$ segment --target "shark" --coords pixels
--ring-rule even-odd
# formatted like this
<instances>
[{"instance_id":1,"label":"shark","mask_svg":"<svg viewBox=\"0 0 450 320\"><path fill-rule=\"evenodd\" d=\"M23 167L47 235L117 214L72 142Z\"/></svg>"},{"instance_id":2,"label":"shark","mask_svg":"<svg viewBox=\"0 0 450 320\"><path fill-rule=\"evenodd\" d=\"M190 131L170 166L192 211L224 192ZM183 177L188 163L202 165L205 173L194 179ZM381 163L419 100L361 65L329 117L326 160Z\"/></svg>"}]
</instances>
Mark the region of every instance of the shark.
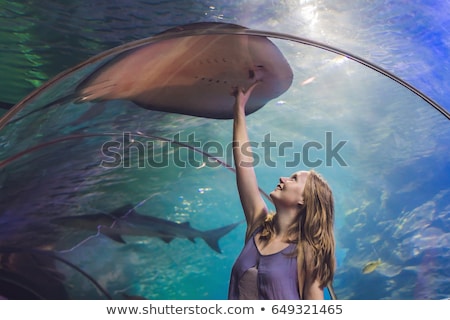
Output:
<instances>
[{"instance_id":1,"label":"shark","mask_svg":"<svg viewBox=\"0 0 450 320\"><path fill-rule=\"evenodd\" d=\"M243 222L241 221L214 229L204 231L193 228L189 222L179 223L159 218L152 216L139 214L131 204L127 204L110 213L103 213L71 216L54 218L51 222L60 226L78 229L88 231L97 232L117 242L125 244L126 242L123 237L156 237L169 244L174 238L183 238L195 243L195 238L202 238L210 248L219 253L223 253L219 245L219 240Z\"/></svg>"}]
</instances>

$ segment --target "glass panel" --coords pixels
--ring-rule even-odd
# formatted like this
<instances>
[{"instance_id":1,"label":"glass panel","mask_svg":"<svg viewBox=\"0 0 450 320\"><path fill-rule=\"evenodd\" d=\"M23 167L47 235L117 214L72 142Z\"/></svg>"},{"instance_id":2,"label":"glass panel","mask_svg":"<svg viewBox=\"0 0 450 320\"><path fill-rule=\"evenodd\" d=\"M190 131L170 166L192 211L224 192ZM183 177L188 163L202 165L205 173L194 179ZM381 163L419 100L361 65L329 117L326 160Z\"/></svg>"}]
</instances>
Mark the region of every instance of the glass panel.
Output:
<instances>
[{"instance_id":1,"label":"glass panel","mask_svg":"<svg viewBox=\"0 0 450 320\"><path fill-rule=\"evenodd\" d=\"M231 266L242 248L245 226L241 223L218 239L221 254L207 244L208 235L198 232L194 242L186 230L211 230L241 222L243 218L231 165L230 148L232 121L212 119L148 110L124 100L76 103L72 94L76 86L97 67L121 52L115 51L74 69L38 91L32 99L23 102L22 108L1 131L0 152L0 238L2 257L15 257L17 274L3 273L0 282L18 287L29 295L78 299L121 298L131 295L154 299L225 299ZM268 193L276 186L278 179L300 169L314 169L323 175L333 188L336 204L337 269L333 285L338 299L440 299L447 298L450 286L447 268L449 264L449 133L448 119L421 98L396 82L346 57L297 42L295 38L282 40L271 38L287 59L294 73L294 82L288 91L248 117L249 136L255 144L256 171L261 190ZM190 223L176 239L142 235L118 237L96 226L117 223L111 218L136 219L138 226L169 228L173 222ZM82 221L64 218L86 216ZM141 216L160 219L149 222ZM208 158L207 153L219 159Z\"/></svg>"}]
</instances>

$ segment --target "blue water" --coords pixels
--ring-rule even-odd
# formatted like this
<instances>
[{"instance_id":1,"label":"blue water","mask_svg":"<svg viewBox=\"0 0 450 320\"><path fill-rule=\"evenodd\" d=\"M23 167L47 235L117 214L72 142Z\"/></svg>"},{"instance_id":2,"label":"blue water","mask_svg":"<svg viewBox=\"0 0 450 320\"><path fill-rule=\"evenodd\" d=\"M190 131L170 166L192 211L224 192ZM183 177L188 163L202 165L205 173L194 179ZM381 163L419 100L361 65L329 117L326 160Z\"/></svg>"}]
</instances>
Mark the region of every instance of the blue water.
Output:
<instances>
[{"instance_id":1,"label":"blue water","mask_svg":"<svg viewBox=\"0 0 450 320\"><path fill-rule=\"evenodd\" d=\"M138 213L178 222L189 221L192 227L202 230L212 229L241 220L242 214L232 172L221 165L213 167L201 154L177 147L169 148L169 167L155 168L146 163L146 154L131 150L129 168L101 168L98 163L107 159L100 149L105 142L122 141L124 132L131 132L139 142L152 143L154 154L165 153L164 144L159 137L189 142L192 132L202 146L212 141L226 149L231 139L231 121L206 119L145 110L125 101L112 101L104 103L64 104L36 113L2 129L0 159L9 161L0 168L0 242L2 246L51 249L89 274L117 300L124 293L155 299L225 299L230 269L243 244L244 224L220 240L221 254L216 253L200 238L193 243L185 239L176 239L168 244L156 238L127 238L127 244L120 244L102 235L86 234L52 225L49 220L56 217L110 212L128 203L134 205ZM254 149L260 160L274 160L276 165L261 161L256 168L261 189L270 193L279 178L299 169L313 168L323 174L333 188L336 201L337 268L334 286L338 299L443 299L450 295L449 216L449 122L443 115L419 97L396 82L349 59L289 40L271 39L285 55L294 71L294 83L287 92L247 118L250 137L261 145L268 133L276 143L289 142L293 144L281 157L274 149L270 155L261 147ZM196 21L215 21L237 23L260 30L276 31L331 43L381 65L426 93L448 110L446 59L449 50L445 2L429 4L425 1L403 4L386 1L374 2L369 8L361 2L346 3L305 1L300 5L289 2L282 4L248 2L235 4L191 2L121 5L104 5L95 10L77 3L69 7L48 2L26 7L14 2L4 3L3 31L20 28L14 17L21 17L20 31L14 37L1 34L5 44L0 51L10 58L12 71L8 77L2 71L1 82L17 84L12 90L1 90L0 96L4 102L17 102L32 89L58 73L94 55L119 44L149 36L172 26ZM53 261L54 271L64 275L63 283L71 299L97 299L105 297L84 275L63 263ZM40 92L16 117L64 95L96 65L88 65ZM304 146L311 142L334 147L341 141L346 142L339 153L344 163L333 157L327 165L326 147L303 154ZM362 274L364 264L379 259L383 262L371 274ZM182 169L173 162L178 151L183 160L193 160ZM290 165L297 153L302 155L295 168ZM40 20L51 8L53 13L45 23ZM231 155L225 152L220 159L230 163ZM68 10L74 19L62 18ZM65 40L64 32L75 35ZM144 166L139 169L139 159L144 160ZM377 19L390 22L377 25ZM83 27L76 20L83 16ZM18 42L17 48L6 46Z\"/></svg>"}]
</instances>

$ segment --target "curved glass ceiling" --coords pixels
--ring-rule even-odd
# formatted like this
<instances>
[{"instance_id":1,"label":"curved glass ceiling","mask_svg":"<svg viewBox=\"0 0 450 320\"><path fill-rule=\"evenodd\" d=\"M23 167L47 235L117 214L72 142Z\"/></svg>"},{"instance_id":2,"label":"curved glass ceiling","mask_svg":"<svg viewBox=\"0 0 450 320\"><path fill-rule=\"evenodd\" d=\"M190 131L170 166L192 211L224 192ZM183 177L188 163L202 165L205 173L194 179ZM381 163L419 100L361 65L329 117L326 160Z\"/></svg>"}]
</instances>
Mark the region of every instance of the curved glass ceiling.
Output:
<instances>
[{"instance_id":1,"label":"curved glass ceiling","mask_svg":"<svg viewBox=\"0 0 450 320\"><path fill-rule=\"evenodd\" d=\"M76 103L70 97L75 87L94 70L124 50L160 39L156 36L105 52L53 79L18 104L1 120L0 163L0 230L1 256L15 257L11 273L1 273L0 282L12 286L19 283L22 291L38 297L65 297L73 299L123 298L127 295L136 295L151 299L225 299L231 267L243 245L244 225L239 225L219 239L220 254L199 237L194 244L181 236L169 242L153 237L125 237L126 244L115 241L89 224L79 223L75 226L63 218L77 216L104 217L134 209L135 214L155 217L162 224L189 222L193 229L210 230L240 222L243 217L235 185L230 149L232 121L209 119L143 109L126 100ZM262 192L270 192L280 177L301 169L314 168L328 180L335 194L336 210L337 269L333 286L338 299L442 299L448 297L450 286L448 271L449 257L449 155L450 138L448 114L436 104L389 77L376 71L377 67L364 65L349 54L328 51L311 43L300 42L298 37L265 33L285 56L295 75L290 89L248 117L249 136L255 142L256 170ZM255 30L247 30L251 38L265 34ZM38 261L30 270L28 261ZM274 147L266 148L268 140Z\"/></svg>"}]
</instances>

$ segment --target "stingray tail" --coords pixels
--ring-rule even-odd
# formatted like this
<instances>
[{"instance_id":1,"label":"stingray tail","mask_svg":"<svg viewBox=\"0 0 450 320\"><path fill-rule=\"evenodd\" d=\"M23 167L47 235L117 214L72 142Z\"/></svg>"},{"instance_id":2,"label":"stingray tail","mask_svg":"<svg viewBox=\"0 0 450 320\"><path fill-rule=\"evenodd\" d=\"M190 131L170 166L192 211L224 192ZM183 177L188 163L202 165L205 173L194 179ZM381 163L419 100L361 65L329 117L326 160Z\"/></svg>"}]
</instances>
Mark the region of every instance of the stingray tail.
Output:
<instances>
[{"instance_id":1,"label":"stingray tail","mask_svg":"<svg viewBox=\"0 0 450 320\"><path fill-rule=\"evenodd\" d=\"M214 250L219 253L222 253L218 243L220 239L242 223L242 222L243 221L231 224L224 227L219 228L203 232L202 237L207 244Z\"/></svg>"}]
</instances>

